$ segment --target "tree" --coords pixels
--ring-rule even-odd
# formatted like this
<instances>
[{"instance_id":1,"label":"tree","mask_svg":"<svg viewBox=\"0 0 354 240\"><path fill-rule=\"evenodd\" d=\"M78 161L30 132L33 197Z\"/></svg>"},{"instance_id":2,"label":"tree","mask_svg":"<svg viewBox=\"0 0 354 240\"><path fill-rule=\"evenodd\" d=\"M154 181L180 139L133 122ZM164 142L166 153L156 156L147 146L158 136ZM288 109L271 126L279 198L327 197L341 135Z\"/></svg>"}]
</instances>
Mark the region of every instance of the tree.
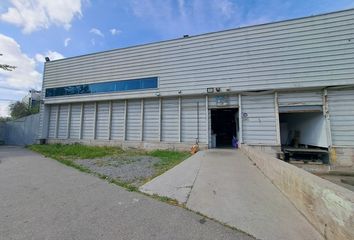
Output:
<instances>
[{"instance_id":1,"label":"tree","mask_svg":"<svg viewBox=\"0 0 354 240\"><path fill-rule=\"evenodd\" d=\"M9 121L12 119L9 117L0 117L0 123L3 122Z\"/></svg>"},{"instance_id":2,"label":"tree","mask_svg":"<svg viewBox=\"0 0 354 240\"><path fill-rule=\"evenodd\" d=\"M17 66L13 66L6 64L0 64L0 69L2 69L6 71L13 71L16 67ZM0 56L2 56L4 55L0 53Z\"/></svg>"},{"instance_id":3,"label":"tree","mask_svg":"<svg viewBox=\"0 0 354 240\"><path fill-rule=\"evenodd\" d=\"M30 109L29 109L28 105L20 101L18 101L9 105L10 109L10 114L13 119L16 119L24 117L32 114Z\"/></svg>"}]
</instances>

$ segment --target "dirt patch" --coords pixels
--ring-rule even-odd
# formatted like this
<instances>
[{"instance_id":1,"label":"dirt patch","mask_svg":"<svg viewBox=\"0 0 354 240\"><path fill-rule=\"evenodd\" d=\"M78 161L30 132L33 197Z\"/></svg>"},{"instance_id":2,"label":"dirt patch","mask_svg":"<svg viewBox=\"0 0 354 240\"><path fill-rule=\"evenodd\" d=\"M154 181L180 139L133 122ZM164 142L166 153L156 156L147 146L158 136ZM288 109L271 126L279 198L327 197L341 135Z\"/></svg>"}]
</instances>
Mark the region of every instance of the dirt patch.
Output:
<instances>
[{"instance_id":1,"label":"dirt patch","mask_svg":"<svg viewBox=\"0 0 354 240\"><path fill-rule=\"evenodd\" d=\"M155 157L140 155L142 156L118 155L120 156L102 157L104 158L86 159L76 160L75 162L78 164L88 168L92 171L109 177L115 179L131 184L135 186L139 186L147 179L151 178L156 174L154 164L159 163L160 159Z\"/></svg>"}]
</instances>

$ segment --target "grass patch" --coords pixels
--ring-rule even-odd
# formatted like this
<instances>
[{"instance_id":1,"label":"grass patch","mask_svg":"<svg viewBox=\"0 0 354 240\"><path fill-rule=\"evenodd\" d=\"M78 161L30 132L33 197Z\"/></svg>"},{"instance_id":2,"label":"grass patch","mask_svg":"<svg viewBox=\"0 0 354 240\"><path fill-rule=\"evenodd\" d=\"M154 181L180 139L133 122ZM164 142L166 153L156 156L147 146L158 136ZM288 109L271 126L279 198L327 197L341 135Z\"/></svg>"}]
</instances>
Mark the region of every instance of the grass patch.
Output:
<instances>
[{"instance_id":1,"label":"grass patch","mask_svg":"<svg viewBox=\"0 0 354 240\"><path fill-rule=\"evenodd\" d=\"M137 191L138 189L137 185L131 182L124 181L118 178L112 178L103 174L94 171L76 162L75 160L84 159L97 159L97 167L103 167L107 164L99 158L106 157L118 157L122 159L122 165L129 163L129 157L140 156L151 156L159 159L159 161L152 166L155 171L154 175L143 179L139 179L139 186L170 169L190 156L189 152L162 150L146 151L133 149L131 150L123 150L117 147L97 146L89 146L78 144L49 144L47 145L30 145L28 148L45 156L56 160L68 166L73 167L83 172L90 173L100 178L125 188L130 191ZM176 204L170 199L160 199L162 201L169 202L172 204Z\"/></svg>"},{"instance_id":2,"label":"grass patch","mask_svg":"<svg viewBox=\"0 0 354 240\"><path fill-rule=\"evenodd\" d=\"M119 148L115 147L88 146L79 144L72 144L68 145L58 144L51 144L47 145L31 145L27 147L32 150L40 153L47 157L50 157L59 160L65 160L86 159L90 159L119 154L123 152L123 150Z\"/></svg>"},{"instance_id":3,"label":"grass patch","mask_svg":"<svg viewBox=\"0 0 354 240\"><path fill-rule=\"evenodd\" d=\"M154 167L156 172L155 176L161 175L161 174L175 166L190 156L189 152L176 151L162 150L153 150L155 151L148 152L148 155L159 158L161 161L157 162L159 163L154 164Z\"/></svg>"}]
</instances>

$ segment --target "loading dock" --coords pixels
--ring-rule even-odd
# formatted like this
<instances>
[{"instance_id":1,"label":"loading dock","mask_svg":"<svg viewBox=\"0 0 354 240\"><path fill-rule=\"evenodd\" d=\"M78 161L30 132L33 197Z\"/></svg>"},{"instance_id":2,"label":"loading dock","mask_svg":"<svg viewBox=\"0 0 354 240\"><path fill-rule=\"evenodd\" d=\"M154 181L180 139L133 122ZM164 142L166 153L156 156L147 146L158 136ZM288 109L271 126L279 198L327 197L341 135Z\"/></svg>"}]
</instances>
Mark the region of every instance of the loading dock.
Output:
<instances>
[{"instance_id":1,"label":"loading dock","mask_svg":"<svg viewBox=\"0 0 354 240\"><path fill-rule=\"evenodd\" d=\"M325 118L321 110L320 106L317 107L311 107L290 109L280 109L279 118L280 123L281 143L285 161L294 160L301 160L306 163L310 161L328 163L328 148L326 131Z\"/></svg>"},{"instance_id":2,"label":"loading dock","mask_svg":"<svg viewBox=\"0 0 354 240\"><path fill-rule=\"evenodd\" d=\"M234 138L238 139L238 133L239 129L238 124L238 108L221 108L219 109L211 109L211 129L212 143L212 147L223 148L233 147L233 140Z\"/></svg>"}]
</instances>

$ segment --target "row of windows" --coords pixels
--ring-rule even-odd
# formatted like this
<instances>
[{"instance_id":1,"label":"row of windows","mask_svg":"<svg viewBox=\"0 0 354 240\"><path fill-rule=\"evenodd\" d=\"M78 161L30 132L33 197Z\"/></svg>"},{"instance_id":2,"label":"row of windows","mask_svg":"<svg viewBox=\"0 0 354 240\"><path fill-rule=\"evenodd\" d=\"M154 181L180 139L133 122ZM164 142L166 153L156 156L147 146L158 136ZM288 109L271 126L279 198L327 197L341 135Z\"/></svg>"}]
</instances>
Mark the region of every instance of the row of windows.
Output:
<instances>
[{"instance_id":1,"label":"row of windows","mask_svg":"<svg viewBox=\"0 0 354 240\"><path fill-rule=\"evenodd\" d=\"M86 84L72 86L53 88L46 89L45 96L50 97L70 95L85 94L101 93L110 92L116 92L136 90L153 89L158 87L158 77L153 77L149 78L138 79L118 81L98 83Z\"/></svg>"}]
</instances>

